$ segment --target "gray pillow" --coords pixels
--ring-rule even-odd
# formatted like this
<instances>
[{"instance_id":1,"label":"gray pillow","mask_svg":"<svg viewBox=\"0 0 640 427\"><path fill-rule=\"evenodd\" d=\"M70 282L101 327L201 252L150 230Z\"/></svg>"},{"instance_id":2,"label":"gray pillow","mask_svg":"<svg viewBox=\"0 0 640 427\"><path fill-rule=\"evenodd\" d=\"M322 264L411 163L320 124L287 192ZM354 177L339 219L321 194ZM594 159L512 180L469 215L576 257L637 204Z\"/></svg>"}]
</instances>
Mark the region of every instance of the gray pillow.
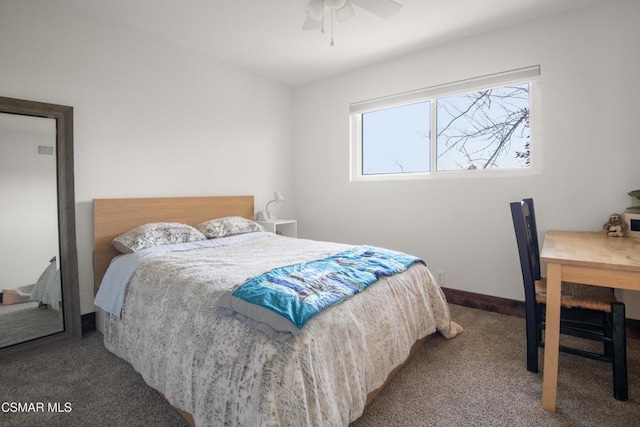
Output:
<instances>
[{"instance_id":1,"label":"gray pillow","mask_svg":"<svg viewBox=\"0 0 640 427\"><path fill-rule=\"evenodd\" d=\"M206 237L194 227L184 224L175 222L159 222L155 223L149 223L135 228L115 238L110 244L121 253L131 253L155 246L183 243L206 240Z\"/></svg>"},{"instance_id":2,"label":"gray pillow","mask_svg":"<svg viewBox=\"0 0 640 427\"><path fill-rule=\"evenodd\" d=\"M231 216L217 219L213 219L196 225L195 228L205 235L209 239L217 238L247 233L264 231L264 228L260 224L245 218L237 216Z\"/></svg>"}]
</instances>

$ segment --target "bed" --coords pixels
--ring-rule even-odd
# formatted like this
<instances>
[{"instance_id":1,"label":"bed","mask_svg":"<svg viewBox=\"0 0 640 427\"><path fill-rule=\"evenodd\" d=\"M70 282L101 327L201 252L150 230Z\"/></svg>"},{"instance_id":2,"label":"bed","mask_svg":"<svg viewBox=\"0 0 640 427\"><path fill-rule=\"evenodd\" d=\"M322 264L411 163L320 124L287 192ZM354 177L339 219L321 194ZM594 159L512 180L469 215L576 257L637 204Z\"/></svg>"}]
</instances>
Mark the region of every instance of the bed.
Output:
<instances>
[{"instance_id":1,"label":"bed","mask_svg":"<svg viewBox=\"0 0 640 427\"><path fill-rule=\"evenodd\" d=\"M60 306L62 299L61 292L60 273L57 267L56 256L50 259L47 267L39 277L35 284L26 285L13 289L4 289L2 292L3 296L2 303L6 305L31 302L38 302L40 307L45 306L56 311L60 311Z\"/></svg>"},{"instance_id":2,"label":"bed","mask_svg":"<svg viewBox=\"0 0 640 427\"><path fill-rule=\"evenodd\" d=\"M281 266L309 262L351 249L350 245L290 238L260 231L218 239L217 246L163 253L141 263L128 282L120 315L106 314L102 327L106 348L132 365L137 372L193 425L347 425L359 417L371 400L431 334L438 332L450 339L461 331L460 326L451 321L445 297L425 265L415 262L404 272L381 278L361 293L317 314L290 340L276 340L250 324L223 314L217 304L223 295L244 281ZM112 259L119 253L110 245L114 238L143 224L166 221L195 225L212 219L237 216L248 219L254 218L253 196L120 199L94 199L95 283L97 292Z\"/></svg>"},{"instance_id":3,"label":"bed","mask_svg":"<svg viewBox=\"0 0 640 427\"><path fill-rule=\"evenodd\" d=\"M57 266L56 255L49 260L49 264L34 285L33 289L30 296L30 301L37 301L42 305L46 305L50 308L60 312L60 305L62 301L60 276L60 272Z\"/></svg>"}]
</instances>

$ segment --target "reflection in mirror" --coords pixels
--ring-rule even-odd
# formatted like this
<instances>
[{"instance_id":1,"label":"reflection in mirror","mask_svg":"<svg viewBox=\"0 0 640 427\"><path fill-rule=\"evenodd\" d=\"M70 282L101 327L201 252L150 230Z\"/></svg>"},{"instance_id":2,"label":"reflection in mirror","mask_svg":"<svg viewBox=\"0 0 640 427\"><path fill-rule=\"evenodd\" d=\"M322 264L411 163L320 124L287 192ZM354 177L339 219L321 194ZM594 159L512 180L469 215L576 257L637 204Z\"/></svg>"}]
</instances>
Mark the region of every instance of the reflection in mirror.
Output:
<instances>
[{"instance_id":1,"label":"reflection in mirror","mask_svg":"<svg viewBox=\"0 0 640 427\"><path fill-rule=\"evenodd\" d=\"M56 119L0 113L0 198L3 206L0 210L0 235L4 244L0 246L0 290L2 297L0 308L0 348L61 332L64 328L62 305L62 293L59 268L58 213L56 155Z\"/></svg>"}]
</instances>

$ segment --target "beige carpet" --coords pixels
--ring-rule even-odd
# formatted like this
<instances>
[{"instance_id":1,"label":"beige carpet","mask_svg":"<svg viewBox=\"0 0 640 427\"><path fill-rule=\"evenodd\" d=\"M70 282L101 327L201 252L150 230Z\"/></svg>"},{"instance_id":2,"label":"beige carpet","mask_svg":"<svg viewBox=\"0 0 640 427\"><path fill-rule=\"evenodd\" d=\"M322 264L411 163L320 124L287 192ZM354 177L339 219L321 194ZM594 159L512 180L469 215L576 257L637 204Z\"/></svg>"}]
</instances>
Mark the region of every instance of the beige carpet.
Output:
<instances>
[{"instance_id":1,"label":"beige carpet","mask_svg":"<svg viewBox=\"0 0 640 427\"><path fill-rule=\"evenodd\" d=\"M461 335L449 341L437 335L432 338L367 409L364 414L352 427L369 426L568 426L640 426L640 340L628 340L629 401L621 402L613 399L611 365L566 354L560 354L559 369L557 413L550 414L541 409L542 371L542 350L540 350L540 372L536 374L526 371L524 319L451 305L452 318L462 325L465 330Z\"/></svg>"},{"instance_id":2,"label":"beige carpet","mask_svg":"<svg viewBox=\"0 0 640 427\"><path fill-rule=\"evenodd\" d=\"M524 325L522 319L452 305L453 318L465 328L464 333L449 341L437 335L432 337L390 384L382 392L351 427L380 426L640 426L640 340L631 340L628 345L629 389L630 401L621 403L612 398L611 365L561 353L558 398L558 413L548 414L540 408L542 374L527 373L525 366ZM0 402L69 402L72 411L57 413L0 413L0 426L186 426L184 422L142 379L130 366L105 350L98 333L87 333L82 342L0 366Z\"/></svg>"}]
</instances>

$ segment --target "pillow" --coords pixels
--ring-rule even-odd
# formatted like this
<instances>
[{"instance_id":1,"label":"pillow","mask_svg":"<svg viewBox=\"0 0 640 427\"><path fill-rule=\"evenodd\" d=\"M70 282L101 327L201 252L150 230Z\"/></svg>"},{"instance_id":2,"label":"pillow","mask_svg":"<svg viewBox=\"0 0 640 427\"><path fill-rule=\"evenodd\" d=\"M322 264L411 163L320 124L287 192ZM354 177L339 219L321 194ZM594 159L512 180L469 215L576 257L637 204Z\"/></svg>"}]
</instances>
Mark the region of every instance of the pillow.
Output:
<instances>
[{"instance_id":1,"label":"pillow","mask_svg":"<svg viewBox=\"0 0 640 427\"><path fill-rule=\"evenodd\" d=\"M194 227L209 239L217 238L247 233L264 231L264 228L260 224L242 217L234 216L210 220L199 224Z\"/></svg>"},{"instance_id":2,"label":"pillow","mask_svg":"<svg viewBox=\"0 0 640 427\"><path fill-rule=\"evenodd\" d=\"M185 224L173 222L159 222L155 223L148 223L133 229L115 238L110 244L121 253L131 253L139 251L143 249L155 246L190 242L206 240L205 236L195 228Z\"/></svg>"}]
</instances>

